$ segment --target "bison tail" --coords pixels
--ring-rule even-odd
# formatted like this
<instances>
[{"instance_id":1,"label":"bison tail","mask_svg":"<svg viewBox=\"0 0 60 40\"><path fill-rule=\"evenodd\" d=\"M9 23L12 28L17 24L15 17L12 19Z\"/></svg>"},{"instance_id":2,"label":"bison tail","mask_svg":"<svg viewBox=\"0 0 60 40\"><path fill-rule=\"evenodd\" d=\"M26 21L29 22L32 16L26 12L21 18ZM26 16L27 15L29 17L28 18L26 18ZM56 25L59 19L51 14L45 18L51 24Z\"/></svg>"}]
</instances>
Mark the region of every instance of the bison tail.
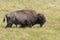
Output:
<instances>
[{"instance_id":1,"label":"bison tail","mask_svg":"<svg viewBox=\"0 0 60 40\"><path fill-rule=\"evenodd\" d=\"M5 18L4 17L3 22L5 22Z\"/></svg>"},{"instance_id":2,"label":"bison tail","mask_svg":"<svg viewBox=\"0 0 60 40\"><path fill-rule=\"evenodd\" d=\"M5 22L5 18L4 16L3 22Z\"/></svg>"}]
</instances>

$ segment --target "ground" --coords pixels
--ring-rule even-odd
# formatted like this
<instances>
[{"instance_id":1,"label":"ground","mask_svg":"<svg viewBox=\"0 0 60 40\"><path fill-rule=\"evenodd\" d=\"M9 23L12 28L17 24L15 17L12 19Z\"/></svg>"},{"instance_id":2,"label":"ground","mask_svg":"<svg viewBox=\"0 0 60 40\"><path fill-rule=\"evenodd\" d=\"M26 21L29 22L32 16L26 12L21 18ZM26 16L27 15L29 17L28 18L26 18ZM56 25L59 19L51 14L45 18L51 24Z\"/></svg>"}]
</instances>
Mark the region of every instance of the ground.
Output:
<instances>
[{"instance_id":1,"label":"ground","mask_svg":"<svg viewBox=\"0 0 60 40\"><path fill-rule=\"evenodd\" d=\"M60 0L0 0L0 40L60 40ZM47 21L46 22L42 28L41 27L40 29L38 24L35 25L31 28L21 28L17 27L17 29L15 25L14 24L12 28L5 28L6 24L6 22L3 22L3 21L5 14L12 12L12 11L21 10L22 9L32 9L36 11L37 13L41 13L45 15Z\"/></svg>"}]
</instances>

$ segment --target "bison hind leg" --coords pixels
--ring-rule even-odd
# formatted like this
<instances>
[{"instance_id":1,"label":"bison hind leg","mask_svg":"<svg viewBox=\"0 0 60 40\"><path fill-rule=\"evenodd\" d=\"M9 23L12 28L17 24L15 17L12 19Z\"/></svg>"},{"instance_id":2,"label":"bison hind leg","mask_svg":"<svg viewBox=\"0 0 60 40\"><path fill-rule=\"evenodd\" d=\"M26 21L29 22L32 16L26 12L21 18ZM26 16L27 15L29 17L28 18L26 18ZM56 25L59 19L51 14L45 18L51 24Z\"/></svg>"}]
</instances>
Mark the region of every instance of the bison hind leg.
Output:
<instances>
[{"instance_id":1,"label":"bison hind leg","mask_svg":"<svg viewBox=\"0 0 60 40\"><path fill-rule=\"evenodd\" d=\"M11 28L12 27L12 23L8 23L6 26L6 28Z\"/></svg>"}]
</instances>

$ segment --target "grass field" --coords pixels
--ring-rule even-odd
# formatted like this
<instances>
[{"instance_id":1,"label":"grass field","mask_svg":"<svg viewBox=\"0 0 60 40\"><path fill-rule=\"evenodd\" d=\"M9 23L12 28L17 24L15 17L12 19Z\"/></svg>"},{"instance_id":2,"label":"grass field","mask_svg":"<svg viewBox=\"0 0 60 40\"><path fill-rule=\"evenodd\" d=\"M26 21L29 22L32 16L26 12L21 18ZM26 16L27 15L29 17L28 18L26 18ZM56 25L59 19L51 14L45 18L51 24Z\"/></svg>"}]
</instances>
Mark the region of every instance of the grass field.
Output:
<instances>
[{"instance_id":1,"label":"grass field","mask_svg":"<svg viewBox=\"0 0 60 40\"><path fill-rule=\"evenodd\" d=\"M60 0L0 0L0 40L60 40ZM32 9L39 13L39 12L44 14L46 18L47 21L42 28L39 28L39 25L35 24L37 25L35 25L31 28L21 28L17 27L17 29L14 24L12 28L5 28L6 24L6 21L4 24L3 21L4 15L10 12L18 10L22 10L20 9Z\"/></svg>"}]
</instances>

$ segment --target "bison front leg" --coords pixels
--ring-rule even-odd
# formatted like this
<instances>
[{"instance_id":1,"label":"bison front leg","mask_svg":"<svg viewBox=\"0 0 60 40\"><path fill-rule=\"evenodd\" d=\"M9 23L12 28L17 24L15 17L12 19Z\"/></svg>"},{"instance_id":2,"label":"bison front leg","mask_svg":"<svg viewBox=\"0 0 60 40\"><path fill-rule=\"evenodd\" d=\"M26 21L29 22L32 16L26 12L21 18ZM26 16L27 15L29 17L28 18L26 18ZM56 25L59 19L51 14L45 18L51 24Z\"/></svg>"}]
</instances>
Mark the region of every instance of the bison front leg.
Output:
<instances>
[{"instance_id":1,"label":"bison front leg","mask_svg":"<svg viewBox=\"0 0 60 40\"><path fill-rule=\"evenodd\" d=\"M6 26L7 29L8 27L11 28L12 27L12 23L8 23Z\"/></svg>"},{"instance_id":2,"label":"bison front leg","mask_svg":"<svg viewBox=\"0 0 60 40\"><path fill-rule=\"evenodd\" d=\"M28 25L29 27L30 29L32 26L32 24Z\"/></svg>"},{"instance_id":3,"label":"bison front leg","mask_svg":"<svg viewBox=\"0 0 60 40\"><path fill-rule=\"evenodd\" d=\"M25 24L21 24L21 26L19 27L24 28L28 25L24 23Z\"/></svg>"},{"instance_id":4,"label":"bison front leg","mask_svg":"<svg viewBox=\"0 0 60 40\"><path fill-rule=\"evenodd\" d=\"M32 27L32 23L30 23L28 25L30 29Z\"/></svg>"}]
</instances>

